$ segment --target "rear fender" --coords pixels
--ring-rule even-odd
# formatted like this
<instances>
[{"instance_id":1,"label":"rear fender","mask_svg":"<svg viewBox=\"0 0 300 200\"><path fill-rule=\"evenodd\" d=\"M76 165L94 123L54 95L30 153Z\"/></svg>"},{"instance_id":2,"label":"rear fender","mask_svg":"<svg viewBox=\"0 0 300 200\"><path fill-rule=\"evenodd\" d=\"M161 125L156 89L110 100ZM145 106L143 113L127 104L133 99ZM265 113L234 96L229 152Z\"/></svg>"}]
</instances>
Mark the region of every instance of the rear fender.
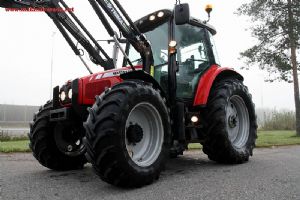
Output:
<instances>
[{"instance_id":1,"label":"rear fender","mask_svg":"<svg viewBox=\"0 0 300 200\"><path fill-rule=\"evenodd\" d=\"M194 100L194 106L205 106L207 103L210 92L214 82L218 80L219 79L223 79L227 77L234 77L238 79L243 81L243 77L237 72L231 68L223 67L221 67L217 65L213 65L201 76L199 80L197 89Z\"/></svg>"}]
</instances>

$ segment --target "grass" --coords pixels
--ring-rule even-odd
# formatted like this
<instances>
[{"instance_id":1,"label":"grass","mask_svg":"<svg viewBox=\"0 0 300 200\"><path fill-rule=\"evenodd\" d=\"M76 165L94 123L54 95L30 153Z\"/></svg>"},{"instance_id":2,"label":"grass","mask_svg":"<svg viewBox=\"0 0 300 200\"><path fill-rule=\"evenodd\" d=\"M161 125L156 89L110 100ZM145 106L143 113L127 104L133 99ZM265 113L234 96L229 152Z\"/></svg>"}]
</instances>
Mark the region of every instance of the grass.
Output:
<instances>
[{"instance_id":1,"label":"grass","mask_svg":"<svg viewBox=\"0 0 300 200\"><path fill-rule=\"evenodd\" d=\"M258 131L258 138L256 141L256 147L260 148L261 147L283 146L292 145L300 145L300 137L296 137L295 131ZM0 138L0 152L4 153L19 152L30 152L30 150L28 146L29 141L25 138L10 138L12 139L4 138ZM195 143L191 144L189 144L189 149L200 149L203 147L199 144Z\"/></svg>"},{"instance_id":2,"label":"grass","mask_svg":"<svg viewBox=\"0 0 300 200\"><path fill-rule=\"evenodd\" d=\"M259 131L258 133L258 137L256 142L256 146L259 147L268 147L277 146L296 145L300 145L300 137L297 137L295 131Z\"/></svg>"},{"instance_id":3,"label":"grass","mask_svg":"<svg viewBox=\"0 0 300 200\"><path fill-rule=\"evenodd\" d=\"M256 147L259 148L266 147L279 146L296 145L300 145L300 137L297 137L295 131L258 131L258 137L256 141ZM202 147L201 145L197 143L192 143L194 144L189 144L189 149L201 149Z\"/></svg>"},{"instance_id":4,"label":"grass","mask_svg":"<svg viewBox=\"0 0 300 200\"><path fill-rule=\"evenodd\" d=\"M10 140L8 141L1 141L0 144L0 152L4 153L21 152L30 152L29 145L28 147L29 141L27 140Z\"/></svg>"},{"instance_id":5,"label":"grass","mask_svg":"<svg viewBox=\"0 0 300 200\"><path fill-rule=\"evenodd\" d=\"M192 143L188 145L188 148L191 150L198 149L202 149L202 145L198 143Z\"/></svg>"}]
</instances>

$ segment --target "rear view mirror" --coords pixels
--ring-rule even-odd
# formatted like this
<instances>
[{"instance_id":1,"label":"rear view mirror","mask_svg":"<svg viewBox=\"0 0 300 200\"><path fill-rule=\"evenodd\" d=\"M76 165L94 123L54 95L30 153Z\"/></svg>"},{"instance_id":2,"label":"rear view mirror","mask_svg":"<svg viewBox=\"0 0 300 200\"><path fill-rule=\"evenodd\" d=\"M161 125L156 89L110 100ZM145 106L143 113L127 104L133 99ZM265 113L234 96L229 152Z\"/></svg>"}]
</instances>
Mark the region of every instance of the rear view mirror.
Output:
<instances>
[{"instance_id":1,"label":"rear view mirror","mask_svg":"<svg viewBox=\"0 0 300 200\"><path fill-rule=\"evenodd\" d=\"M176 25L182 25L188 23L190 20L190 14L189 5L187 4L179 4L175 6L174 14L175 16L175 21Z\"/></svg>"}]
</instances>

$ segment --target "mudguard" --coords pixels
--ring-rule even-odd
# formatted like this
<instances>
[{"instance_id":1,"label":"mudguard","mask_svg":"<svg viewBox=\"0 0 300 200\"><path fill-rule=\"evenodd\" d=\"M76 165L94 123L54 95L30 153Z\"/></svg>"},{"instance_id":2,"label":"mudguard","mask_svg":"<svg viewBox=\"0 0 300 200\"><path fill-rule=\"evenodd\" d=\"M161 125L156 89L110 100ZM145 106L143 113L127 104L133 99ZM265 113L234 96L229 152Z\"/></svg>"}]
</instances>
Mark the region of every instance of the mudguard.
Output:
<instances>
[{"instance_id":1,"label":"mudguard","mask_svg":"<svg viewBox=\"0 0 300 200\"><path fill-rule=\"evenodd\" d=\"M200 78L198 84L197 91L196 91L193 105L196 106L205 106L207 102L210 92L212 86L214 82L218 79L220 79L228 77L234 77L240 80L243 80L243 77L237 72L234 69L226 67L221 67L217 65L212 65Z\"/></svg>"},{"instance_id":2,"label":"mudguard","mask_svg":"<svg viewBox=\"0 0 300 200\"><path fill-rule=\"evenodd\" d=\"M155 89L159 89L160 90L162 95L165 96L165 94L163 90L157 81L149 74L143 70L134 70L136 71L131 71L127 73L122 74L120 75L121 79L125 80L132 79L136 79L144 81L152 84Z\"/></svg>"}]
</instances>

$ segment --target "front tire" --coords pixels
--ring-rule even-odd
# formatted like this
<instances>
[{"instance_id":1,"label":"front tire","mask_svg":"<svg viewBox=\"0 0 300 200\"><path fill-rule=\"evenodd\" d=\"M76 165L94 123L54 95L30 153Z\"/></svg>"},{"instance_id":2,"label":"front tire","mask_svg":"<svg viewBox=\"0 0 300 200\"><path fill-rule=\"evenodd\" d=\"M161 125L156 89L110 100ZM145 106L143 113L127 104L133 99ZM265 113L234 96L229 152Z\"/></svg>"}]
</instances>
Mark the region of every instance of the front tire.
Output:
<instances>
[{"instance_id":1,"label":"front tire","mask_svg":"<svg viewBox=\"0 0 300 200\"><path fill-rule=\"evenodd\" d=\"M85 150L84 146L79 144L82 137L77 135L75 140L74 137L68 139L75 141L67 141L70 143L67 144L65 139L66 135L69 135L69 130L73 130L74 126L70 126L70 125L63 122L56 123L49 120L50 111L52 108L52 103L51 101L41 107L37 114L34 115L33 121L30 125L30 131L29 135L30 143L29 145L33 153L33 156L38 160L40 164L50 169L61 171L79 169L83 168L84 165L87 161L84 155ZM72 149L72 151L66 151L68 147L70 150L71 142L73 147L77 146L77 149ZM76 143L80 145L76 145Z\"/></svg>"},{"instance_id":2,"label":"front tire","mask_svg":"<svg viewBox=\"0 0 300 200\"><path fill-rule=\"evenodd\" d=\"M222 163L229 163L234 164L246 162L253 153L253 149L255 146L255 141L257 137L257 125L255 112L251 97L247 89L240 80L234 79L226 79L224 80L220 80L215 83L209 96L208 103L203 116L207 124L206 130L207 129L205 142L203 144L203 152L208 155L209 159Z\"/></svg>"},{"instance_id":3,"label":"front tire","mask_svg":"<svg viewBox=\"0 0 300 200\"><path fill-rule=\"evenodd\" d=\"M126 81L115 86L96 98L96 102L89 111L90 113L85 126L87 133L86 142L87 152L86 156L93 166L100 178L106 182L117 186L126 187L139 187L151 183L158 178L164 166L165 160L168 154L170 133L170 124L168 112L165 102L158 91L143 82Z\"/></svg>"}]
</instances>

